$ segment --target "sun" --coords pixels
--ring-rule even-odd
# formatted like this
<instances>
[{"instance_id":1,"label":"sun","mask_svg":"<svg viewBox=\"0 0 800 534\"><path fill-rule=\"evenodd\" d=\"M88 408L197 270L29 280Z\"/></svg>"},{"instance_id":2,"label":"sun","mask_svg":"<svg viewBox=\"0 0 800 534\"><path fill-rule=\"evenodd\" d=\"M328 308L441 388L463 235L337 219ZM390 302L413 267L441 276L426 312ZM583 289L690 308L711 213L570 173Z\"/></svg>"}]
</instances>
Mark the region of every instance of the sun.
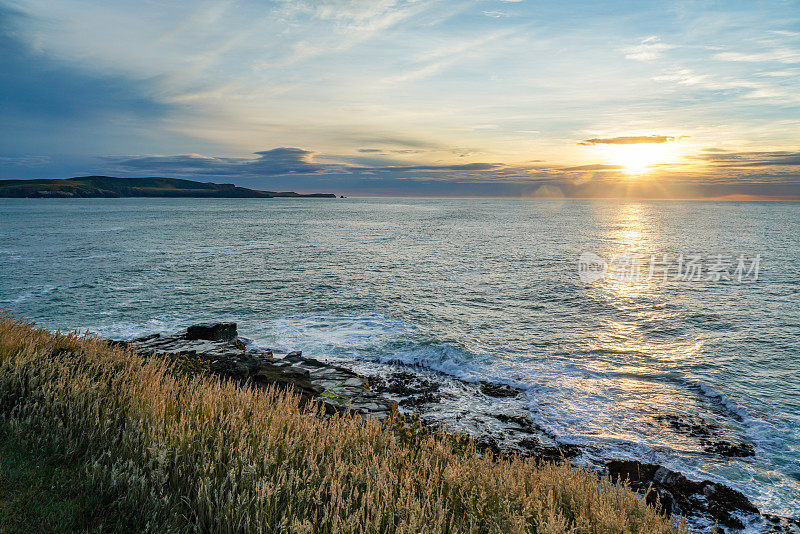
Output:
<instances>
[{"instance_id":1,"label":"sun","mask_svg":"<svg viewBox=\"0 0 800 534\"><path fill-rule=\"evenodd\" d=\"M675 156L675 149L672 143L640 143L638 144L607 146L607 157L612 164L623 167L625 171L631 174L642 174L648 172L657 166L666 164L674 160Z\"/></svg>"}]
</instances>

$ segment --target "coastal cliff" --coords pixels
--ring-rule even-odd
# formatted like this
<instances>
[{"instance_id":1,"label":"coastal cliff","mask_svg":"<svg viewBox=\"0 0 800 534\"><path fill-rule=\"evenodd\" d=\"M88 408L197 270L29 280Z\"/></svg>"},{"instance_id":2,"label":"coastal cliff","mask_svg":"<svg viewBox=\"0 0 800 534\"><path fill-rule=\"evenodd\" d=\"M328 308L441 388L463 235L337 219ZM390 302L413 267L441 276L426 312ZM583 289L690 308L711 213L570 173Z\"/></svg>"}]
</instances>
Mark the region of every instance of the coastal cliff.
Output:
<instances>
[{"instance_id":1,"label":"coastal cliff","mask_svg":"<svg viewBox=\"0 0 800 534\"><path fill-rule=\"evenodd\" d=\"M130 197L180 197L203 198L336 198L336 194L322 193L303 194L292 192L280 192L256 190L236 186L232 184L219 184L181 179L156 177L134 178L119 178L104 176L88 176L63 179L0 180L0 197L21 198L107 198Z\"/></svg>"}]
</instances>

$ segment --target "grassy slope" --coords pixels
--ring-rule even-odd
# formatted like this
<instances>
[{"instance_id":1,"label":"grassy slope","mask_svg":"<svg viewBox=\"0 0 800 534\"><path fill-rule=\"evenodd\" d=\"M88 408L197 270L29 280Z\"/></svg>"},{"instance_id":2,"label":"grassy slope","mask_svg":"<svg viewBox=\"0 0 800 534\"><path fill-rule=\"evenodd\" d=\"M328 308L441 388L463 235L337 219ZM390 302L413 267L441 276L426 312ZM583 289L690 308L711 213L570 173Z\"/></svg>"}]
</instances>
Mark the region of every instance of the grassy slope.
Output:
<instances>
[{"instance_id":1,"label":"grassy slope","mask_svg":"<svg viewBox=\"0 0 800 534\"><path fill-rule=\"evenodd\" d=\"M188 376L156 358L145 362L135 355L92 338L51 333L6 316L0 322L0 422L12 431L2 446L11 450L23 441L36 452L16 452L4 464L4 489L0 529L13 529L17 522L6 511L30 507L34 523L49 515L48 503L65 502L67 512L60 524L82 524L86 508L98 502L107 529L119 525L153 531L266 532L686 532L661 516L632 491L566 465L537 465L529 460L481 458L472 447L446 436L387 431L371 421L350 417L323 418L318 407L300 407L296 396L269 391L241 388L204 375ZM56 479L73 482L48 488L43 483L49 476L52 468ZM57 467L39 461L57 458Z\"/></svg>"}]
</instances>

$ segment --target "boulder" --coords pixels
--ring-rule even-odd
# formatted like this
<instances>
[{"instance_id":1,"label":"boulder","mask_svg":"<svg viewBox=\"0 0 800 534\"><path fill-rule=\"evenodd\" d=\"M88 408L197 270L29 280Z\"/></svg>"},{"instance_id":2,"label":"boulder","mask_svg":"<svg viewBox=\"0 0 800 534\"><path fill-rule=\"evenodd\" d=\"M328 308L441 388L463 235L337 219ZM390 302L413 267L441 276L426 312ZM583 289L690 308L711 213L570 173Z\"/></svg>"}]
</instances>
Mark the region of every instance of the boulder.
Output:
<instances>
[{"instance_id":1,"label":"boulder","mask_svg":"<svg viewBox=\"0 0 800 534\"><path fill-rule=\"evenodd\" d=\"M186 334L186 340L193 340L226 341L233 341L237 336L237 327L236 323L231 322L229 323L207 323L199 324L188 327Z\"/></svg>"},{"instance_id":2,"label":"boulder","mask_svg":"<svg viewBox=\"0 0 800 534\"><path fill-rule=\"evenodd\" d=\"M514 397L518 395L519 391L506 385L483 382L480 387L480 391L485 395L496 398Z\"/></svg>"}]
</instances>

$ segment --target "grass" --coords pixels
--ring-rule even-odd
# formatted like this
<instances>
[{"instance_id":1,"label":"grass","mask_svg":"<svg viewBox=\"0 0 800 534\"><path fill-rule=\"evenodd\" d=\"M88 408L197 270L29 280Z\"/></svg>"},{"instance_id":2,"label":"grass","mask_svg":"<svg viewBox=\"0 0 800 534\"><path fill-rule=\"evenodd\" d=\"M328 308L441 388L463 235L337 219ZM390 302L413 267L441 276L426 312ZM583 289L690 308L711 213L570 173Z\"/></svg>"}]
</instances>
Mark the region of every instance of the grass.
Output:
<instances>
[{"instance_id":1,"label":"grass","mask_svg":"<svg viewBox=\"0 0 800 534\"><path fill-rule=\"evenodd\" d=\"M102 532L104 524L108 524L108 518L97 514L97 510L104 509L105 504L102 497L80 483L83 475L82 463L74 461L66 461L30 448L24 440L15 438L4 425L0 430L0 534L24 533L83 532Z\"/></svg>"},{"instance_id":2,"label":"grass","mask_svg":"<svg viewBox=\"0 0 800 534\"><path fill-rule=\"evenodd\" d=\"M160 532L463 532L618 533L687 532L686 526L667 519L628 488L565 464L539 464L527 459L485 457L451 436L402 432L356 417L341 415L325 418L319 404L301 405L295 394L238 386L201 373L188 373L159 359L146 360L91 336L50 332L5 314L0 320L0 423L4 429L3 482L0 531L43 526L56 525L55 530L130 530ZM85 514L88 509L100 510L101 523L92 523Z\"/></svg>"}]
</instances>

